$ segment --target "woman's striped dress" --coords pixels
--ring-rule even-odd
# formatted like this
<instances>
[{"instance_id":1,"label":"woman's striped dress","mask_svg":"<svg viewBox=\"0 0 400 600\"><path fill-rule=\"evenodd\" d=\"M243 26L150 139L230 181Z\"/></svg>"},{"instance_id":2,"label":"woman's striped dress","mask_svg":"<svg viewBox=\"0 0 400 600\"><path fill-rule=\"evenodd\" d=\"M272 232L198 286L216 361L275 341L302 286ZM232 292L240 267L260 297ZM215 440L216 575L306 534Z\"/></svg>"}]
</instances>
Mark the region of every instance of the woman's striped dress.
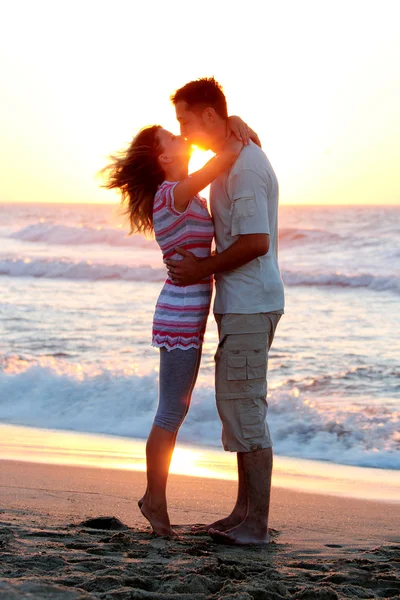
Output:
<instances>
[{"instance_id":1,"label":"woman's striped dress","mask_svg":"<svg viewBox=\"0 0 400 600\"><path fill-rule=\"evenodd\" d=\"M168 277L165 283L157 302L154 316L152 345L158 347L164 347L168 350L178 349L199 348L202 343L211 301L212 287L212 275L200 282L189 286L176 286ZM168 258L181 259L180 255L174 252L174 247L179 246L193 253L198 257L206 257L210 255L214 229L211 217L208 211L206 201L197 195L191 199L185 211L181 214L175 209L173 191L178 182L171 182L165 181L158 189L154 200L153 213L153 220L155 236L163 254L164 260Z\"/></svg>"}]
</instances>

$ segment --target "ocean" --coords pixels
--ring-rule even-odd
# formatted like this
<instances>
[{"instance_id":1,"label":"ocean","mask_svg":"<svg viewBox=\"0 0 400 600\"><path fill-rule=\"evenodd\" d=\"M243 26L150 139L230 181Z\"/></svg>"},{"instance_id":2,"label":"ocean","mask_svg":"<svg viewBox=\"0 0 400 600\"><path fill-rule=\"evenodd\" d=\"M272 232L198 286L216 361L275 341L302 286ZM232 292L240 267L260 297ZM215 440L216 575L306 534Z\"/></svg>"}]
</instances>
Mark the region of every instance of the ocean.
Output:
<instances>
[{"instance_id":1,"label":"ocean","mask_svg":"<svg viewBox=\"0 0 400 600\"><path fill-rule=\"evenodd\" d=\"M127 237L127 223L114 205L0 204L0 423L43 429L60 430L146 439L158 401L158 349L151 347L151 327L155 303L166 273L156 242L137 236ZM279 325L269 359L269 422L276 455L369 468L400 470L400 244L400 207L330 207L280 206L279 260L286 291L286 309ZM180 442L210 449L220 448L220 423L216 412L213 385L213 357L217 343L216 327L211 314L208 324L201 368L190 411L179 433Z\"/></svg>"}]
</instances>

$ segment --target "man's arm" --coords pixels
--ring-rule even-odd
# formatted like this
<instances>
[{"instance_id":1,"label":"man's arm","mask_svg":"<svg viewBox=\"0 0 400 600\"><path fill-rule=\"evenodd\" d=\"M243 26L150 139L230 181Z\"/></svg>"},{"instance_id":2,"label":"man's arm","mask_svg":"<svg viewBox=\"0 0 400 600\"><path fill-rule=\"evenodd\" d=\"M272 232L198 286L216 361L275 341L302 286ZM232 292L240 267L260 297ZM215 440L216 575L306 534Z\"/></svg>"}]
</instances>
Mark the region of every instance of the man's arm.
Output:
<instances>
[{"instance_id":1,"label":"man's arm","mask_svg":"<svg viewBox=\"0 0 400 600\"><path fill-rule=\"evenodd\" d=\"M270 237L268 234L248 234L242 236L223 252L206 258L200 259L191 253L181 248L175 248L176 252L183 256L182 260L166 260L169 276L174 283L178 285L189 285L198 281L212 274L224 271L228 271L239 268L245 264L267 253L269 249Z\"/></svg>"},{"instance_id":2,"label":"man's arm","mask_svg":"<svg viewBox=\"0 0 400 600\"><path fill-rule=\"evenodd\" d=\"M230 180L228 190L229 196L232 200L230 230L232 238L237 238L226 250L213 256L199 260L192 254L182 249L175 248L175 251L182 255L183 259L179 261L169 259L166 262L169 274L173 282L182 285L188 285L197 282L211 274L236 269L257 258L267 253L269 249L269 225L267 187L266 181L255 170L249 169L242 169L233 175Z\"/></svg>"}]
</instances>

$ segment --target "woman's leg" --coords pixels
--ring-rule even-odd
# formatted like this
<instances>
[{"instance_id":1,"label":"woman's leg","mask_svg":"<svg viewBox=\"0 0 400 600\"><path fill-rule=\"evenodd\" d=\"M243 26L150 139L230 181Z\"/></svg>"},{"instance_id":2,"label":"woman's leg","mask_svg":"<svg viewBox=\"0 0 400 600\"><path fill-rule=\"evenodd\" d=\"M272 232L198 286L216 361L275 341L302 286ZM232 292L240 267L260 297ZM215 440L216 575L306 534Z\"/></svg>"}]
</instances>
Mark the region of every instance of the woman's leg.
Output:
<instances>
[{"instance_id":1,"label":"woman's leg","mask_svg":"<svg viewBox=\"0 0 400 600\"><path fill-rule=\"evenodd\" d=\"M138 505L140 509L148 494L148 486L147 484L146 489L144 495L138 501ZM178 431L176 431L174 435L174 437L172 441L171 460L172 458L173 451L175 447ZM153 430L154 426L154 424L149 435L146 446L146 455L147 453L147 446L149 443L150 436ZM168 473L169 471L169 466L168 468ZM157 444L157 439L156 442Z\"/></svg>"},{"instance_id":2,"label":"woman's leg","mask_svg":"<svg viewBox=\"0 0 400 600\"><path fill-rule=\"evenodd\" d=\"M160 351L159 404L146 447L147 477L147 487L145 495L139 502L139 506L143 514L150 522L155 532L160 535L173 535L167 510L166 488L170 464L178 431L188 411L201 360L201 349L173 350L169 352L164 347Z\"/></svg>"}]
</instances>

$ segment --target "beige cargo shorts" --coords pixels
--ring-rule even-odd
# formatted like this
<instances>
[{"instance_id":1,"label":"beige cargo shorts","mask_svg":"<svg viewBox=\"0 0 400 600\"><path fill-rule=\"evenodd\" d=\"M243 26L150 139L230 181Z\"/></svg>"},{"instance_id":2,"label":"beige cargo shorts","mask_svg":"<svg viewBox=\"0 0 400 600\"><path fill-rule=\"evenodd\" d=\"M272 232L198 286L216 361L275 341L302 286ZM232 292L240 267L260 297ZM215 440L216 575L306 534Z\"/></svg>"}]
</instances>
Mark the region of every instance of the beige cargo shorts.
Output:
<instances>
[{"instance_id":1,"label":"beige cargo shorts","mask_svg":"<svg viewBox=\"0 0 400 600\"><path fill-rule=\"evenodd\" d=\"M215 358L215 383L217 408L222 424L222 442L225 450L233 452L249 452L272 447L271 437L266 419L268 406L267 401L267 376L268 352L272 343L277 325L283 312L272 312L253 314L215 314L219 335L219 343Z\"/></svg>"}]
</instances>

